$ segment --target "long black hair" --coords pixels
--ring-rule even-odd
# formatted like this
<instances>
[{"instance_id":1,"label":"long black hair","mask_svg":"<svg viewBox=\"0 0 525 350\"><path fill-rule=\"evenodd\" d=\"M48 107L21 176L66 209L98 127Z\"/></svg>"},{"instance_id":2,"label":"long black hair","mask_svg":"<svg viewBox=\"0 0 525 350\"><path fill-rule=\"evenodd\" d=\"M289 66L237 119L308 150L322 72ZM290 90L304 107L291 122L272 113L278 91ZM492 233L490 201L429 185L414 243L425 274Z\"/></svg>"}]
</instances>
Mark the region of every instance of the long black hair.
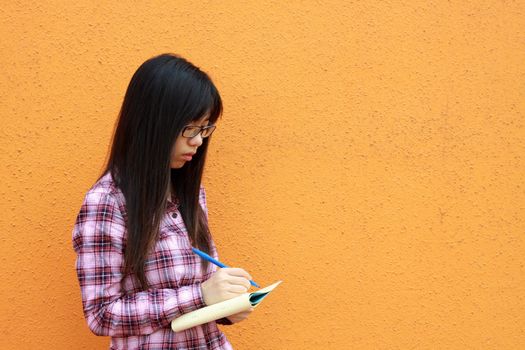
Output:
<instances>
[{"instance_id":1,"label":"long black hair","mask_svg":"<svg viewBox=\"0 0 525 350\"><path fill-rule=\"evenodd\" d=\"M126 221L128 235L125 248L125 260L124 274L135 274L142 289L147 289L149 285L145 274L145 261L157 238L161 220L167 205L169 187L177 199L181 216L186 226L191 243L199 249L209 253L211 249L209 228L204 212L199 203L200 186L210 137L204 139L192 160L179 169L171 169L170 164L171 153L177 138L185 125L201 119L205 115L209 115L209 124L214 124L222 113L222 102L218 91L208 75L179 55L171 54L163 54L152 58L143 63L134 74L128 86L120 112L108 161L103 174L110 172L116 184L124 194L127 214Z\"/></svg>"}]
</instances>

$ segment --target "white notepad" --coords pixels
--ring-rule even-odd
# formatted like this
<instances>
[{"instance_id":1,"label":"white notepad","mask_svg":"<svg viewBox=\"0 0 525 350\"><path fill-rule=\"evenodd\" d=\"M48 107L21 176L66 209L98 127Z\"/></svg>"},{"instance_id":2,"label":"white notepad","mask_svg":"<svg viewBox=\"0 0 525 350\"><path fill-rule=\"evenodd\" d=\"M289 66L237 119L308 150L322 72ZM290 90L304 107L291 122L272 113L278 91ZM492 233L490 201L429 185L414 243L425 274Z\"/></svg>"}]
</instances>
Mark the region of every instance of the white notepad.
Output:
<instances>
[{"instance_id":1,"label":"white notepad","mask_svg":"<svg viewBox=\"0 0 525 350\"><path fill-rule=\"evenodd\" d=\"M245 293L231 299L207 306L185 314L175 319L171 323L171 327L173 331L177 332L202 324L235 314L255 307L274 289L283 281L278 281L278 282L254 292L249 293Z\"/></svg>"}]
</instances>

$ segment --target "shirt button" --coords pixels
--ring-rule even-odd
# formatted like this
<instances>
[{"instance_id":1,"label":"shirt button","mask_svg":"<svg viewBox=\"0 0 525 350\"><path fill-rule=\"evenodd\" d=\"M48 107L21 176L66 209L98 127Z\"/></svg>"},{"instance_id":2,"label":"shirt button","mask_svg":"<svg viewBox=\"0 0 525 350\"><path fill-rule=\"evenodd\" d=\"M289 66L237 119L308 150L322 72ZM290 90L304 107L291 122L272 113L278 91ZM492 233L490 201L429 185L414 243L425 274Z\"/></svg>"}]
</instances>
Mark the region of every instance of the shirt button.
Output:
<instances>
[{"instance_id":1,"label":"shirt button","mask_svg":"<svg viewBox=\"0 0 525 350\"><path fill-rule=\"evenodd\" d=\"M175 212L171 214L173 215L172 216L174 219L177 218L177 213Z\"/></svg>"}]
</instances>

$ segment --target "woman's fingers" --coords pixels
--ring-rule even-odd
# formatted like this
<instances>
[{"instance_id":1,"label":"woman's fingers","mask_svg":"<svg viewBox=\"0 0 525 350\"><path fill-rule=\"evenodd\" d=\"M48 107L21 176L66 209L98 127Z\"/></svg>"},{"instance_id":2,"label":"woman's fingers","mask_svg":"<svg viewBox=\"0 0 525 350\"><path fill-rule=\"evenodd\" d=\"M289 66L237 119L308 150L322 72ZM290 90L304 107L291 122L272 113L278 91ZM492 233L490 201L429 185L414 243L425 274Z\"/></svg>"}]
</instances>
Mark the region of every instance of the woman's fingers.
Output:
<instances>
[{"instance_id":1,"label":"woman's fingers","mask_svg":"<svg viewBox=\"0 0 525 350\"><path fill-rule=\"evenodd\" d=\"M238 277L243 277L249 280L253 279L252 278L250 274L248 272L241 268L223 268L223 270L225 270L228 275Z\"/></svg>"},{"instance_id":2,"label":"woman's fingers","mask_svg":"<svg viewBox=\"0 0 525 350\"><path fill-rule=\"evenodd\" d=\"M249 288L246 287L241 285L236 284L232 284L228 289L228 290L230 293L239 294L245 293L247 292Z\"/></svg>"},{"instance_id":3,"label":"woman's fingers","mask_svg":"<svg viewBox=\"0 0 525 350\"><path fill-rule=\"evenodd\" d=\"M228 315L228 319L233 323L236 323L241 321L247 318L253 310L253 308L248 309L250 310L243 311L239 313L229 316Z\"/></svg>"},{"instance_id":4,"label":"woman's fingers","mask_svg":"<svg viewBox=\"0 0 525 350\"><path fill-rule=\"evenodd\" d=\"M221 268L213 273L212 276L201 284L201 289L204 301L206 305L210 305L228 299L232 298L246 292L250 289L250 284L249 280L251 277L246 271L240 268Z\"/></svg>"},{"instance_id":5,"label":"woman's fingers","mask_svg":"<svg viewBox=\"0 0 525 350\"><path fill-rule=\"evenodd\" d=\"M230 276L227 281L230 284L233 286L239 286L244 287L247 291L250 287L250 283L248 279L241 277L236 277Z\"/></svg>"}]
</instances>

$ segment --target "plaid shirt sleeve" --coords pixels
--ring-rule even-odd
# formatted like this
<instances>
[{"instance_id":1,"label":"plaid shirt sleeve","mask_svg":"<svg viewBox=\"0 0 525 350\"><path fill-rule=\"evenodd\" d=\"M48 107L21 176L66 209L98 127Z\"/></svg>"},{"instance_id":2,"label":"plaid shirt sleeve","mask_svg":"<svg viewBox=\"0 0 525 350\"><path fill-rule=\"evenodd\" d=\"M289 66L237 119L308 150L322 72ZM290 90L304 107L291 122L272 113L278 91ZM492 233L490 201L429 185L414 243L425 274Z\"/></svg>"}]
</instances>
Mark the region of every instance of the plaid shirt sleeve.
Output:
<instances>
[{"instance_id":1,"label":"plaid shirt sleeve","mask_svg":"<svg viewBox=\"0 0 525 350\"><path fill-rule=\"evenodd\" d=\"M120 283L123 277L125 222L115 198L111 193L90 191L86 196L76 220L73 232L73 245L77 254L76 269L81 290L84 314L91 331L97 335L120 337L150 334L161 328L168 327L171 320L183 314L205 306L201 292L200 283L181 287L177 289L149 289L145 291L122 293Z\"/></svg>"}]
</instances>

